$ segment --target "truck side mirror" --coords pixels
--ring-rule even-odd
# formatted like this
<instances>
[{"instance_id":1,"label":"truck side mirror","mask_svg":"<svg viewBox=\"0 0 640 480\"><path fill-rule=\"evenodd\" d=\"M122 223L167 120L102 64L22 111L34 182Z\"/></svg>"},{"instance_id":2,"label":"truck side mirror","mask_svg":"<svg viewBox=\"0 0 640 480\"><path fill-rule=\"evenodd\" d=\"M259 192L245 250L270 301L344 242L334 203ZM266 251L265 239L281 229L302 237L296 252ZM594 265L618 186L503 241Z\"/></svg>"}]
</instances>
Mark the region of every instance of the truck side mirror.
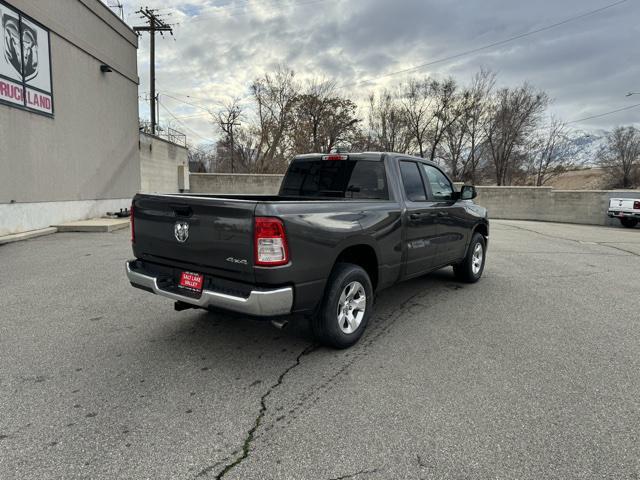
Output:
<instances>
[{"instance_id":1,"label":"truck side mirror","mask_svg":"<svg viewBox=\"0 0 640 480\"><path fill-rule=\"evenodd\" d=\"M473 199L477 197L477 192L474 186L464 185L461 190L460 195L460 199L463 200L469 200Z\"/></svg>"}]
</instances>

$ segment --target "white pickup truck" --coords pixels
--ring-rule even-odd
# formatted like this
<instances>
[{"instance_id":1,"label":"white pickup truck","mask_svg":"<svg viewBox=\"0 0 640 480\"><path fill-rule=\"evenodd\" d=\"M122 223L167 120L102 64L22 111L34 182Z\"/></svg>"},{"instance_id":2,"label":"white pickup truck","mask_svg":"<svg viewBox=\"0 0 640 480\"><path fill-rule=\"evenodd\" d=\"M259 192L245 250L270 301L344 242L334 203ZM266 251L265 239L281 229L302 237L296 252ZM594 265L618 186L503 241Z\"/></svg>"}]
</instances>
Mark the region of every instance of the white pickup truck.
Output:
<instances>
[{"instance_id":1,"label":"white pickup truck","mask_svg":"<svg viewBox=\"0 0 640 480\"><path fill-rule=\"evenodd\" d=\"M640 222L640 199L626 198L612 198L609 203L608 216L618 218L624 227L633 228Z\"/></svg>"}]
</instances>

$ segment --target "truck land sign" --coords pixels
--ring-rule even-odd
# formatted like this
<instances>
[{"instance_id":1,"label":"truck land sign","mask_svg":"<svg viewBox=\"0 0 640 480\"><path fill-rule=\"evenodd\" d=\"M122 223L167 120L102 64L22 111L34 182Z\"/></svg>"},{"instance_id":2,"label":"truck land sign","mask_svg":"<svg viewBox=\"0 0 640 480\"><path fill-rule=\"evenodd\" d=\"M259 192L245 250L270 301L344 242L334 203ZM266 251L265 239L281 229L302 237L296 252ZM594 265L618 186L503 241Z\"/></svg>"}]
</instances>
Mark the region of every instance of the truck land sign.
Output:
<instances>
[{"instance_id":1,"label":"truck land sign","mask_svg":"<svg viewBox=\"0 0 640 480\"><path fill-rule=\"evenodd\" d=\"M19 11L0 0L0 38L2 42L0 46L0 102L53 116L53 100L52 91L49 31Z\"/></svg>"}]
</instances>

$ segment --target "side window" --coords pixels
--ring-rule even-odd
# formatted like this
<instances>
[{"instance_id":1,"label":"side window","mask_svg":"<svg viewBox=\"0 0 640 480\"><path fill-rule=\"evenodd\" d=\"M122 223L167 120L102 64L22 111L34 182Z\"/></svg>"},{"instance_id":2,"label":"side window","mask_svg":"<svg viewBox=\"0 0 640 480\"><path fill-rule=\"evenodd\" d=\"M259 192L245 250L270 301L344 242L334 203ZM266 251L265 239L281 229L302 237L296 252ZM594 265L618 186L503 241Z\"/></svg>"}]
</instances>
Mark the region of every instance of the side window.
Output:
<instances>
[{"instance_id":1,"label":"side window","mask_svg":"<svg viewBox=\"0 0 640 480\"><path fill-rule=\"evenodd\" d=\"M364 199L388 199L385 169L383 162L365 161L357 161L351 173L346 190L345 197Z\"/></svg>"},{"instance_id":2,"label":"side window","mask_svg":"<svg viewBox=\"0 0 640 480\"><path fill-rule=\"evenodd\" d=\"M433 197L433 200L439 201L446 200L452 200L453 196L453 189L452 185L446 176L438 169L429 165L421 164L423 168L429 183Z\"/></svg>"},{"instance_id":3,"label":"side window","mask_svg":"<svg viewBox=\"0 0 640 480\"><path fill-rule=\"evenodd\" d=\"M417 162L401 161L400 164L401 177L407 197L411 201L426 201L426 194L424 186Z\"/></svg>"}]
</instances>

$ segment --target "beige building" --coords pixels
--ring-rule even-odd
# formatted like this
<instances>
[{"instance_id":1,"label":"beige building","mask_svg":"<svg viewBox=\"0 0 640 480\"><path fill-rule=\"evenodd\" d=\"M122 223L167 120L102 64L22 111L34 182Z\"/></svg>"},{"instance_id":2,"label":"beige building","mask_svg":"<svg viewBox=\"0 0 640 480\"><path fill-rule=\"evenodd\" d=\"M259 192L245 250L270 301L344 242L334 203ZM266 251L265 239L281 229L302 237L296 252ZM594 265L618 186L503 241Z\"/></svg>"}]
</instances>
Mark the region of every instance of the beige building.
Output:
<instances>
[{"instance_id":1,"label":"beige building","mask_svg":"<svg viewBox=\"0 0 640 480\"><path fill-rule=\"evenodd\" d=\"M99 0L0 0L0 33L2 37L0 57L0 235L41 228L60 222L100 215L129 205L132 196L141 186L138 123L137 35Z\"/></svg>"},{"instance_id":2,"label":"beige building","mask_svg":"<svg viewBox=\"0 0 640 480\"><path fill-rule=\"evenodd\" d=\"M69 221L94 217L129 206L135 192L172 192L189 189L187 149L163 139L138 132L138 91L137 56L138 37L127 25L99 0L0 0L0 145L0 235L39 229Z\"/></svg>"}]
</instances>

